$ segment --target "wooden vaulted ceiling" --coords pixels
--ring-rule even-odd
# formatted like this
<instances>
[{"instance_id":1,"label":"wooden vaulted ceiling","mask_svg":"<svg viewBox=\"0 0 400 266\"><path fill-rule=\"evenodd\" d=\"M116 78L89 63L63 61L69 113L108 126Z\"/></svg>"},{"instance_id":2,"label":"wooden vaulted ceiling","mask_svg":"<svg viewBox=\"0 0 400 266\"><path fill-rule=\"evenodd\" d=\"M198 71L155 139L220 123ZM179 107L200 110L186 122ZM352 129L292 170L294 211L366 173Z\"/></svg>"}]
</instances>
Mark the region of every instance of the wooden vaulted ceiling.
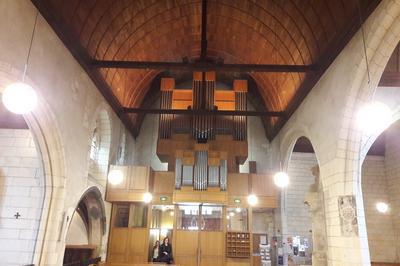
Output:
<instances>
[{"instance_id":1,"label":"wooden vaulted ceiling","mask_svg":"<svg viewBox=\"0 0 400 266\"><path fill-rule=\"evenodd\" d=\"M207 0L207 60L222 60L228 64L308 65L316 67L317 71L299 72L248 72L256 87L254 94L262 99L260 109L285 112L285 117L264 120L269 138L275 136L279 130L298 106L319 78L360 26L360 13L364 19L373 11L380 1L376 0ZM200 58L201 44L202 0L31 0L85 69L121 118L135 135L139 131L141 118L123 113L123 107L141 107L156 77L163 73L163 69L138 69L94 68L90 66L90 60L116 60L182 62L182 58L193 60Z\"/></svg>"}]
</instances>

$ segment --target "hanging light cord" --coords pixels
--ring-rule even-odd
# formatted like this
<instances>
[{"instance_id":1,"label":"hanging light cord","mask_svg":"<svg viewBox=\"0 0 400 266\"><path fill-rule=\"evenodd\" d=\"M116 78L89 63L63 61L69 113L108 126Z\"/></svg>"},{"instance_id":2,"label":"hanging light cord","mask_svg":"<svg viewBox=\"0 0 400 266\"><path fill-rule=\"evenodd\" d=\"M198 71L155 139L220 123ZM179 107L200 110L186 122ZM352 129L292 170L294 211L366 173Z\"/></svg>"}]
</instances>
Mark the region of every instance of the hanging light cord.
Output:
<instances>
[{"instance_id":1,"label":"hanging light cord","mask_svg":"<svg viewBox=\"0 0 400 266\"><path fill-rule=\"evenodd\" d=\"M30 41L29 49L28 52L25 64L22 79L23 83L25 80L25 78L29 61L32 47L34 36L36 29L37 21L39 13L39 11L37 10L35 18L34 24Z\"/></svg>"},{"instance_id":2,"label":"hanging light cord","mask_svg":"<svg viewBox=\"0 0 400 266\"><path fill-rule=\"evenodd\" d=\"M371 80L370 75L369 63L368 59L366 45L365 39L364 22L362 18L361 6L359 1L358 0L357 4L359 16L360 23L360 27L362 36L363 46L365 58L366 65L368 78L368 83L369 85Z\"/></svg>"}]
</instances>

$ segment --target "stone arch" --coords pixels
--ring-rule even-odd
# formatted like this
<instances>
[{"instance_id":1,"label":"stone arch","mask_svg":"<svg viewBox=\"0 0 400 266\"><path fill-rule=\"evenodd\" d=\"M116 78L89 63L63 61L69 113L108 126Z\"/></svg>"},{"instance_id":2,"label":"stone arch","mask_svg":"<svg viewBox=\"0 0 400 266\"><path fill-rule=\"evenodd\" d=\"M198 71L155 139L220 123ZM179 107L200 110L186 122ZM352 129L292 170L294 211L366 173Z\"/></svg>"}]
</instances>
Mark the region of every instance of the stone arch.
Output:
<instances>
[{"instance_id":1,"label":"stone arch","mask_svg":"<svg viewBox=\"0 0 400 266\"><path fill-rule=\"evenodd\" d=\"M94 120L92 123L89 140L89 151L88 155L89 165L88 173L90 178L94 181L100 185L104 187L106 186L107 175L110 156L111 143L112 135L111 137L112 128L111 123L110 116L106 107L102 105L100 105L95 113ZM97 147L93 148L94 142L96 142ZM95 149L95 156L92 155L93 149Z\"/></svg>"},{"instance_id":2,"label":"stone arch","mask_svg":"<svg viewBox=\"0 0 400 266\"><path fill-rule=\"evenodd\" d=\"M397 213L399 212L400 205L398 203L400 198L397 189L400 183L398 167L400 160L400 148L399 144L400 128L400 120L397 119L393 124L381 133L379 137L374 138L374 144L365 143L368 147L368 151L362 153L362 159L360 179L365 217L365 223L367 234L370 257L371 262L378 264L382 263L397 264L400 262L399 254L400 246L398 243L399 235L399 221ZM379 202L383 202L389 205L389 210L382 214L375 205Z\"/></svg>"},{"instance_id":3,"label":"stone arch","mask_svg":"<svg viewBox=\"0 0 400 266\"><path fill-rule=\"evenodd\" d=\"M301 129L295 129L284 136L281 145L281 151L284 157L284 168L282 169L288 173L290 180L289 186L282 191L281 195L282 229L283 241L287 238L299 236L304 241L309 240L310 247L307 251L310 260L301 263L310 263L312 258L312 263L316 265L327 265L327 247L326 243L327 237L325 217L324 195L322 182L319 172L320 172L319 163L314 146L310 138L305 136L308 129L299 127ZM297 145L300 140L308 140L308 146L311 146L309 150L300 150ZM289 247L287 257L291 256L296 261L295 255ZM291 214L295 217L290 218Z\"/></svg>"},{"instance_id":4,"label":"stone arch","mask_svg":"<svg viewBox=\"0 0 400 266\"><path fill-rule=\"evenodd\" d=\"M348 192L360 190L360 179L359 175L361 166L360 161L365 155L371 145L379 134L373 136L363 137L356 125L356 116L357 112L364 103L370 101L378 84L387 63L393 51L400 40L400 4L396 1L383 1L366 21L364 26L365 32L365 39L369 64L370 76L370 82L366 67L364 54L361 48L362 37L360 31L352 38L358 40L360 47L356 61L354 74L349 87L349 92L346 97L346 104L344 110L344 118L342 119L341 134L345 133L345 161L345 173L346 171L344 193ZM339 148L343 138L338 143L337 153L341 152ZM355 185L357 187L348 187ZM356 156L353 155L356 151Z\"/></svg>"},{"instance_id":5,"label":"stone arch","mask_svg":"<svg viewBox=\"0 0 400 266\"><path fill-rule=\"evenodd\" d=\"M280 156L279 161L282 162L282 168L283 170L287 170L288 164L290 160L293 150L294 147L297 141L300 137L304 137L310 140L314 149L315 154L318 160L319 157L316 155L318 154L317 149L318 147L313 144L314 143L311 134L308 129L304 126L300 125L292 126L292 130L287 131L287 132L282 138L280 142Z\"/></svg>"},{"instance_id":6,"label":"stone arch","mask_svg":"<svg viewBox=\"0 0 400 266\"><path fill-rule=\"evenodd\" d=\"M58 254L63 247L57 240L57 235L60 230L59 226L62 221L62 216L65 193L65 175L66 177L65 167L64 148L61 141L59 127L55 116L40 91L36 89L38 96L38 106L34 111L23 116L26 121L35 141L37 149L40 154L44 180L44 191L45 195L43 203L39 228L34 251L33 264L37 265L58 264L59 260ZM14 68L10 65L2 62L0 65L0 87L3 88L13 82L19 81L22 74L19 70ZM29 77L24 80L34 88L38 88Z\"/></svg>"},{"instance_id":7,"label":"stone arch","mask_svg":"<svg viewBox=\"0 0 400 266\"><path fill-rule=\"evenodd\" d=\"M81 231L76 231L77 227L79 227L79 223L75 223L75 221L79 221L84 222L85 228L80 228L88 234L83 239L87 240L87 243L77 243L80 244L95 245L96 247L92 255L94 257L98 257L103 249L103 237L106 231L106 213L102 194L98 187L92 186L85 190L75 207L75 208L67 217L68 222L66 227L65 234L66 244L73 244L70 239L77 239L82 236L77 235L76 232L80 233Z\"/></svg>"}]
</instances>

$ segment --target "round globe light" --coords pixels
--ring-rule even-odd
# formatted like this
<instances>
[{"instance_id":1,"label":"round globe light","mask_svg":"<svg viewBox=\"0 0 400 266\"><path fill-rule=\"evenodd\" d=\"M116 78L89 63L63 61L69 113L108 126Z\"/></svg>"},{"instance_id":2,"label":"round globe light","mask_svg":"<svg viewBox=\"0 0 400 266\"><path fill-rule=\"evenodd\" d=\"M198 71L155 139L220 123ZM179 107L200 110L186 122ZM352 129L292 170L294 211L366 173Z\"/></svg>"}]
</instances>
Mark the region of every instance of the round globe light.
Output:
<instances>
[{"instance_id":1,"label":"round globe light","mask_svg":"<svg viewBox=\"0 0 400 266\"><path fill-rule=\"evenodd\" d=\"M383 202L378 202L376 205L377 210L381 213L385 213L387 212L389 207L387 203Z\"/></svg>"},{"instance_id":2,"label":"round globe light","mask_svg":"<svg viewBox=\"0 0 400 266\"><path fill-rule=\"evenodd\" d=\"M124 176L122 171L118 169L114 169L110 171L108 175L108 182L113 185L117 185L121 183L123 180Z\"/></svg>"},{"instance_id":3,"label":"round globe light","mask_svg":"<svg viewBox=\"0 0 400 266\"><path fill-rule=\"evenodd\" d=\"M230 216L232 217L236 215L235 214L234 212L230 212L229 215Z\"/></svg>"},{"instance_id":4,"label":"round globe light","mask_svg":"<svg viewBox=\"0 0 400 266\"><path fill-rule=\"evenodd\" d=\"M236 213L240 213L241 212L241 208L238 207L235 209Z\"/></svg>"},{"instance_id":5,"label":"round globe light","mask_svg":"<svg viewBox=\"0 0 400 266\"><path fill-rule=\"evenodd\" d=\"M364 106L358 111L357 116L357 122L360 129L365 133L369 135L380 133L386 129L390 125L392 121L392 112L388 106L381 102L376 101L369 103Z\"/></svg>"},{"instance_id":6,"label":"round globe light","mask_svg":"<svg viewBox=\"0 0 400 266\"><path fill-rule=\"evenodd\" d=\"M281 188L282 188L286 187L289 183L289 177L287 173L283 172L279 172L275 174L273 178L274 180L275 185Z\"/></svg>"},{"instance_id":7,"label":"round globe light","mask_svg":"<svg viewBox=\"0 0 400 266\"><path fill-rule=\"evenodd\" d=\"M252 206L256 205L258 202L258 197L256 195L252 194L248 196L247 199L249 205Z\"/></svg>"},{"instance_id":8,"label":"round globe light","mask_svg":"<svg viewBox=\"0 0 400 266\"><path fill-rule=\"evenodd\" d=\"M34 110L37 105L37 96L35 91L32 87L25 83L20 82L16 82L11 84L6 87L2 94L2 101L5 107L11 112L18 114L25 114Z\"/></svg>"},{"instance_id":9,"label":"round globe light","mask_svg":"<svg viewBox=\"0 0 400 266\"><path fill-rule=\"evenodd\" d=\"M149 203L151 202L153 197L151 193L147 192L146 193L145 192L143 196L143 200L145 203Z\"/></svg>"},{"instance_id":10,"label":"round globe light","mask_svg":"<svg viewBox=\"0 0 400 266\"><path fill-rule=\"evenodd\" d=\"M226 217L229 221L230 217L228 214Z\"/></svg>"}]
</instances>

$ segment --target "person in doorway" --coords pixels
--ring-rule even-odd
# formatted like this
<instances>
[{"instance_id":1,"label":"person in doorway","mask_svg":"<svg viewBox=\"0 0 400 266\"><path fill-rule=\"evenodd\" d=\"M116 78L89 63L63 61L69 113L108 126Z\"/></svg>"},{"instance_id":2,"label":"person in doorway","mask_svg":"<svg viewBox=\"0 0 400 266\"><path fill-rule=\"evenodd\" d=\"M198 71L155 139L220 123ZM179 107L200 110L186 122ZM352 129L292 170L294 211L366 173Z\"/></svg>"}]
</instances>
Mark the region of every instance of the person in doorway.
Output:
<instances>
[{"instance_id":1,"label":"person in doorway","mask_svg":"<svg viewBox=\"0 0 400 266\"><path fill-rule=\"evenodd\" d=\"M169 242L169 238L167 237L166 236L163 240L161 247L160 245L159 260L160 262L164 262L168 264L172 264L173 259L172 254L172 247L170 243Z\"/></svg>"},{"instance_id":2,"label":"person in doorway","mask_svg":"<svg viewBox=\"0 0 400 266\"><path fill-rule=\"evenodd\" d=\"M160 241L157 240L154 245L153 247L152 256L152 261L154 262L158 262L159 260L160 245Z\"/></svg>"}]
</instances>

